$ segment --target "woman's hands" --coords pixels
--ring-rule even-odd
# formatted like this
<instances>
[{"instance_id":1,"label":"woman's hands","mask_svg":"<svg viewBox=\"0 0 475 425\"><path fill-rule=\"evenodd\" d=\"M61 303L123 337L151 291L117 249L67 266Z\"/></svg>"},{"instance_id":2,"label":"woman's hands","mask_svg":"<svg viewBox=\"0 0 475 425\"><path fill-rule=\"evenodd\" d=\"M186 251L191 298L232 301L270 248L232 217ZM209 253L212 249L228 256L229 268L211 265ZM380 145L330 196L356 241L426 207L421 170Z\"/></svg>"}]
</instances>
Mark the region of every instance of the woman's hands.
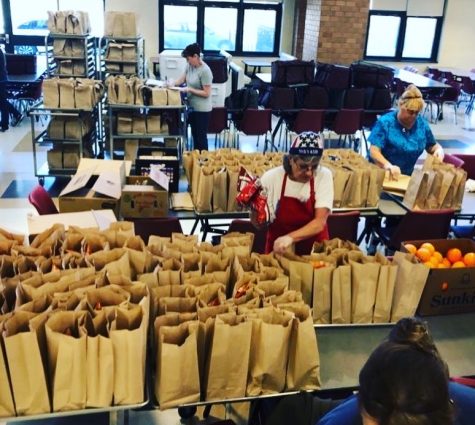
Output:
<instances>
[{"instance_id":1,"label":"woman's hands","mask_svg":"<svg viewBox=\"0 0 475 425\"><path fill-rule=\"evenodd\" d=\"M384 165L384 169L390 172L389 173L390 180L395 180L397 181L401 174L401 171L399 167L388 162Z\"/></svg>"},{"instance_id":2,"label":"woman's hands","mask_svg":"<svg viewBox=\"0 0 475 425\"><path fill-rule=\"evenodd\" d=\"M443 148L441 146L437 146L433 152L432 151L433 156L440 160L441 161L443 161L445 155L444 152Z\"/></svg>"},{"instance_id":3,"label":"woman's hands","mask_svg":"<svg viewBox=\"0 0 475 425\"><path fill-rule=\"evenodd\" d=\"M273 250L275 253L282 254L292 245L294 241L292 237L288 235L285 235L278 238L274 241Z\"/></svg>"}]
</instances>

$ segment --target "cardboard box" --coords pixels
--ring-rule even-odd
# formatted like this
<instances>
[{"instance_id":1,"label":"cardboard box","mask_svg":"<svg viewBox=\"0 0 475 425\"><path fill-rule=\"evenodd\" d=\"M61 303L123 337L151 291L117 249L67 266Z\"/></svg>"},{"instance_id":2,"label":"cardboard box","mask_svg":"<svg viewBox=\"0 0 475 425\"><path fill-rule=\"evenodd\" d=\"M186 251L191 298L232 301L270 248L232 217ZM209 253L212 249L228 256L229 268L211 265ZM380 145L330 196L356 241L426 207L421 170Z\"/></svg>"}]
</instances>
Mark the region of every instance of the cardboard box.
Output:
<instances>
[{"instance_id":1,"label":"cardboard box","mask_svg":"<svg viewBox=\"0 0 475 425\"><path fill-rule=\"evenodd\" d=\"M59 208L60 212L73 212L103 209L112 209L117 216L119 214L120 202L122 187L125 181L125 165L124 161L92 160L82 158L78 170L66 187L62 191L59 196ZM85 161L94 166L87 168L84 166ZM109 164L114 161L116 164Z\"/></svg>"},{"instance_id":2,"label":"cardboard box","mask_svg":"<svg viewBox=\"0 0 475 425\"><path fill-rule=\"evenodd\" d=\"M126 182L127 184L123 187L120 208L121 216L125 218L147 218L166 217L168 214L168 181L167 176L160 172L158 168L152 167L150 176L128 176Z\"/></svg>"},{"instance_id":3,"label":"cardboard box","mask_svg":"<svg viewBox=\"0 0 475 425\"><path fill-rule=\"evenodd\" d=\"M180 163L177 157L171 156L166 156L140 155L135 162L135 174L145 176L149 175L150 171L152 165L160 166L161 170L169 177L168 190L170 192L179 192L180 167Z\"/></svg>"},{"instance_id":4,"label":"cardboard box","mask_svg":"<svg viewBox=\"0 0 475 425\"><path fill-rule=\"evenodd\" d=\"M439 315L471 312L475 311L475 267L466 267L468 268L442 269L431 269L418 307L417 313L422 316L433 315ZM459 248L463 254L470 252L475 252L475 242L470 239L436 239L438 240L412 241L405 241L402 245L402 250L406 251L403 244L410 243L418 247L425 242L430 242L444 256L449 249L454 248Z\"/></svg>"},{"instance_id":5,"label":"cardboard box","mask_svg":"<svg viewBox=\"0 0 475 425\"><path fill-rule=\"evenodd\" d=\"M113 211L106 209L107 210L88 211L41 215L29 215L27 218L28 232L30 239L40 233L57 223L64 224L66 229L72 225L82 228L97 228L101 230L107 229L111 223L117 221Z\"/></svg>"}]
</instances>

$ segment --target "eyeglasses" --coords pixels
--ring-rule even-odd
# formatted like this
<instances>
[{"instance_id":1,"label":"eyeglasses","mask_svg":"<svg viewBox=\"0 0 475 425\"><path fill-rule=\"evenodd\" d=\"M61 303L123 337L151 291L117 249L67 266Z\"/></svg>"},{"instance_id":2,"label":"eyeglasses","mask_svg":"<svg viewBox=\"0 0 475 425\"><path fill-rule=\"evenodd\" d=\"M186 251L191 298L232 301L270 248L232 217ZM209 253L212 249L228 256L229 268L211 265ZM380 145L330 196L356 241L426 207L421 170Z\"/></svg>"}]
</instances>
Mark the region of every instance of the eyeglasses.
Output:
<instances>
[{"instance_id":1,"label":"eyeglasses","mask_svg":"<svg viewBox=\"0 0 475 425\"><path fill-rule=\"evenodd\" d=\"M314 163L306 164L308 163L295 162L300 172L312 171L312 172L316 171L319 165L319 163Z\"/></svg>"}]
</instances>

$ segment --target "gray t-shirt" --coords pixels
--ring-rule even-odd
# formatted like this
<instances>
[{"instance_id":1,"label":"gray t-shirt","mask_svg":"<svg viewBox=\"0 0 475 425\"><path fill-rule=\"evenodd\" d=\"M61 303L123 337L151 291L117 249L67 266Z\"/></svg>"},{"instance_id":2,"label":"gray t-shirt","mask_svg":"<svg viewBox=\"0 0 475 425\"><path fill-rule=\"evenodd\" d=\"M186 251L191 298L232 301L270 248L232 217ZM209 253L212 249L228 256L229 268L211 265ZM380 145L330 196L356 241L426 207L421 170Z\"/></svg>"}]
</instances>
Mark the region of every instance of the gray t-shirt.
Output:
<instances>
[{"instance_id":1,"label":"gray t-shirt","mask_svg":"<svg viewBox=\"0 0 475 425\"><path fill-rule=\"evenodd\" d=\"M208 65L204 63L200 66L195 68L187 64L185 72L187 86L197 89L203 89L207 85L211 85L213 79L212 72ZM211 95L206 98L192 94L188 92L187 96L189 105L194 110L200 112L210 112L212 109L212 102Z\"/></svg>"}]
</instances>

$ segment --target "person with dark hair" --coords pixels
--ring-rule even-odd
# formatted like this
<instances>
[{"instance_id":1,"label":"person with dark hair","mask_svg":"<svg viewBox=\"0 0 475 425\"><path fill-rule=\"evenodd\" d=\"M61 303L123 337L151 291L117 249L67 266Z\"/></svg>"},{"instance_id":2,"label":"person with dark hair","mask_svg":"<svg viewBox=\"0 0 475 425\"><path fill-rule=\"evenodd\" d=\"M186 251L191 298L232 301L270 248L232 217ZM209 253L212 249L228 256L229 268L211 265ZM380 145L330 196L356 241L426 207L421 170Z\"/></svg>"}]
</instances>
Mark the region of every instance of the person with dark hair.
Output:
<instances>
[{"instance_id":1,"label":"person with dark hair","mask_svg":"<svg viewBox=\"0 0 475 425\"><path fill-rule=\"evenodd\" d=\"M204 150L208 150L207 130L212 108L211 95L211 86L213 79L212 71L206 63L201 58L201 49L197 42L189 45L183 50L182 55L187 61L187 65L184 74L177 79L174 84L179 86L186 82L186 86L181 90L187 93L188 104L189 108L188 117L195 149Z\"/></svg>"},{"instance_id":2,"label":"person with dark hair","mask_svg":"<svg viewBox=\"0 0 475 425\"><path fill-rule=\"evenodd\" d=\"M294 243L296 254L309 254L315 241L328 240L327 218L333 206L333 178L330 170L320 165L320 161L323 153L323 141L319 134L312 132L303 132L294 139L288 154L283 157L283 165L269 170L262 175L261 182L263 191L267 198L271 222L268 227L266 246L266 252L273 251L279 253L285 252ZM251 212L251 221L256 222Z\"/></svg>"},{"instance_id":3,"label":"person with dark hair","mask_svg":"<svg viewBox=\"0 0 475 425\"><path fill-rule=\"evenodd\" d=\"M424 322L416 318L404 318L397 322L386 340L375 349L361 370L359 377L360 388L358 394L351 397L327 413L318 421L317 425L468 425L473 423L475 416L475 390L453 382L449 382L449 372L446 364L441 357Z\"/></svg>"},{"instance_id":4,"label":"person with dark hair","mask_svg":"<svg viewBox=\"0 0 475 425\"><path fill-rule=\"evenodd\" d=\"M19 122L21 118L21 114L8 100L5 86L8 80L7 70L6 65L6 58L5 53L0 46L0 110L1 114L0 131L4 132L9 129L10 119L10 114L14 115L11 124L15 127Z\"/></svg>"}]
</instances>

